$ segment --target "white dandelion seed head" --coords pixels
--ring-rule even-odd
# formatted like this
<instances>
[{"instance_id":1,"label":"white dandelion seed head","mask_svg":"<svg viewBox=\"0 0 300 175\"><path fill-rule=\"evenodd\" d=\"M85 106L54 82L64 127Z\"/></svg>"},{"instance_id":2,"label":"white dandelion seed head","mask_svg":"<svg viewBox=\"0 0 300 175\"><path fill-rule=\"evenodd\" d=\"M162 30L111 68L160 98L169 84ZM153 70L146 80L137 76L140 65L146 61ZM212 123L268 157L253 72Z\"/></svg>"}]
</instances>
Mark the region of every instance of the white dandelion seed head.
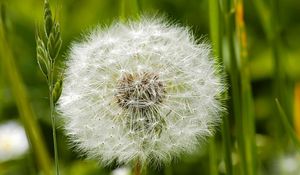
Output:
<instances>
[{"instance_id":1,"label":"white dandelion seed head","mask_svg":"<svg viewBox=\"0 0 300 175\"><path fill-rule=\"evenodd\" d=\"M132 21L125 23L117 22L107 28L95 29L84 41L74 44L71 48L66 70L62 94L58 104L58 108L65 120L65 130L70 139L80 151L84 152L88 157L98 159L102 164L107 165L113 162L120 164L127 164L139 160L142 165L149 164L158 164L170 162L173 158L178 157L183 153L192 153L204 139L213 133L213 127L220 122L219 118L222 107L220 102L217 98L225 89L211 54L210 46L204 43L197 43L188 28L171 24L162 19L142 17L139 21Z\"/></svg>"},{"instance_id":2,"label":"white dandelion seed head","mask_svg":"<svg viewBox=\"0 0 300 175\"><path fill-rule=\"evenodd\" d=\"M0 163L6 161L13 159L15 159L23 155L27 152L29 148L29 144L26 135L24 128L17 122L15 121L8 121L8 122L1 124L0 125Z\"/></svg>"},{"instance_id":3,"label":"white dandelion seed head","mask_svg":"<svg viewBox=\"0 0 300 175\"><path fill-rule=\"evenodd\" d=\"M300 175L300 154L297 152L292 152L287 154L281 155L274 161L271 167L272 167L272 174L276 174L295 175Z\"/></svg>"}]
</instances>

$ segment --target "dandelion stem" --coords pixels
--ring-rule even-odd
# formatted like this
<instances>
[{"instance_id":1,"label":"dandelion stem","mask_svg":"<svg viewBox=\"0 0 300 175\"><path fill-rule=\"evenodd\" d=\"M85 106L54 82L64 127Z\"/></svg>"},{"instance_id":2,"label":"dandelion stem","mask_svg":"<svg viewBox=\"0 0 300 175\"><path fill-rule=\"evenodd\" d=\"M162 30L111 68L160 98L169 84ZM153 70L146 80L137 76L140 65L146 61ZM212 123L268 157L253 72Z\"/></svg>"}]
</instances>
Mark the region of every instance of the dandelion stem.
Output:
<instances>
[{"instance_id":1,"label":"dandelion stem","mask_svg":"<svg viewBox=\"0 0 300 175\"><path fill-rule=\"evenodd\" d=\"M141 175L141 166L139 160L138 160L135 165L134 170L134 175Z\"/></svg>"}]
</instances>

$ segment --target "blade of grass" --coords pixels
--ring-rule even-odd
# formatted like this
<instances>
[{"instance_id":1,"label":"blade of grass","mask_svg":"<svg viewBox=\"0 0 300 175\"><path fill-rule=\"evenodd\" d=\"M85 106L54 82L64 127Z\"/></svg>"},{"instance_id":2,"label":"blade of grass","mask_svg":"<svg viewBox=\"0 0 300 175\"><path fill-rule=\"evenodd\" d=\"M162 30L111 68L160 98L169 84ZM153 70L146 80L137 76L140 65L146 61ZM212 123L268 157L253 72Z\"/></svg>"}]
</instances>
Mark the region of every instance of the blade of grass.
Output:
<instances>
[{"instance_id":1,"label":"blade of grass","mask_svg":"<svg viewBox=\"0 0 300 175\"><path fill-rule=\"evenodd\" d=\"M211 39L213 43L213 50L215 57L215 58L219 58L218 52L219 50L219 44L218 42L219 38L218 23L219 25L218 14L219 16L218 2L215 0L211 0L213 1L209 1L209 11L210 29L210 33ZM215 137L214 137L210 139L209 144L209 169L210 175L216 175L218 174L217 169L217 163L216 142Z\"/></svg>"},{"instance_id":2,"label":"blade of grass","mask_svg":"<svg viewBox=\"0 0 300 175\"><path fill-rule=\"evenodd\" d=\"M284 63L282 59L280 57L280 51L281 47L279 41L280 43L280 32L278 16L279 6L279 2L277 0L273 0L271 4L271 11L272 16L277 16L276 18L270 18L270 22L271 24L272 30L268 31L270 36L269 41L271 45L274 63L274 80L275 86L274 84L275 90L275 95L283 104L285 110L287 110L286 105L287 102L284 93L286 87L285 86L285 78Z\"/></svg>"},{"instance_id":3,"label":"blade of grass","mask_svg":"<svg viewBox=\"0 0 300 175\"><path fill-rule=\"evenodd\" d=\"M242 113L241 109L241 105L240 78L240 74L236 57L234 43L234 13L232 13L233 5L232 0L222 1L222 15L224 23L224 37L225 42L223 42L223 58L229 61L228 67L227 69L229 72L231 87L231 92L233 111L234 116L235 120L236 132L238 151L240 159L239 164L238 174L248 175L247 172L246 161L244 137L243 133L244 133L242 125L243 125ZM225 54L225 49L227 49L227 54Z\"/></svg>"},{"instance_id":4,"label":"blade of grass","mask_svg":"<svg viewBox=\"0 0 300 175\"><path fill-rule=\"evenodd\" d=\"M279 19L281 18L280 13L280 5L281 1L277 0L272 0L271 3L271 10L272 14L271 23L272 26L269 28L272 28L271 34L272 38L269 39L272 49L274 64L274 73L275 95L281 103L283 108L287 115L289 121L293 123L292 116L293 112L292 108L293 104L293 92L294 88L293 83L289 78L287 75L286 66L286 62L283 56L284 48L282 44L283 39L281 34L282 32L281 20Z\"/></svg>"},{"instance_id":5,"label":"blade of grass","mask_svg":"<svg viewBox=\"0 0 300 175\"><path fill-rule=\"evenodd\" d=\"M254 4L259 15L261 23L264 29L265 34L266 34L269 45L271 48L273 60L273 97L277 98L281 101L283 109L287 112L287 116L292 116L292 93L291 89L293 88L290 84L290 82L287 77L285 67L285 62L282 56L282 48L281 41L282 41L280 33L281 33L280 20L279 22L280 14L280 4L279 0L275 0L269 1L268 0L269 4L266 3L266 1L254 0ZM276 130L274 132L274 136L279 144L276 150L285 149L286 147L286 143L287 142L283 141L285 137L285 133L281 126L280 116L278 116L278 113L274 113L275 118L274 123L274 129L276 126ZM277 106L273 105L274 111L276 111L276 107ZM292 122L292 118L288 120Z\"/></svg>"},{"instance_id":6,"label":"blade of grass","mask_svg":"<svg viewBox=\"0 0 300 175\"><path fill-rule=\"evenodd\" d=\"M240 64L241 98L241 107L242 111L241 116L243 133L244 137L243 137L245 156L246 162L245 162L247 170L247 174L251 175L255 175L257 170L256 165L256 153L255 130L255 122L253 105L253 101L251 87L251 83L249 67L248 58L247 41L247 37L245 24L244 19L243 0L235 0L235 12L236 30L238 41L237 39L238 45L237 43L238 51L237 58Z\"/></svg>"},{"instance_id":7,"label":"blade of grass","mask_svg":"<svg viewBox=\"0 0 300 175\"><path fill-rule=\"evenodd\" d=\"M224 153L225 159L224 157L225 162L226 172L227 175L232 175L233 173L232 155L231 146L231 139L230 132L229 121L227 116L226 115L223 119L222 134L223 144L225 155Z\"/></svg>"},{"instance_id":8,"label":"blade of grass","mask_svg":"<svg viewBox=\"0 0 300 175\"><path fill-rule=\"evenodd\" d=\"M209 15L210 29L210 33L213 49L214 55L218 64L223 65L223 61L220 57L222 54L222 42L223 38L221 37L223 33L223 25L221 20L220 19L220 5L218 0L210 0L209 3ZM228 117L227 115L223 117L222 131L222 135L224 154L224 158L226 170L226 173L229 175L233 174L232 160L231 153L231 139L229 121ZM209 149L210 151L210 173L213 174L218 174L216 170L217 157L216 156L216 147L214 137L211 141Z\"/></svg>"},{"instance_id":9,"label":"blade of grass","mask_svg":"<svg viewBox=\"0 0 300 175\"><path fill-rule=\"evenodd\" d=\"M258 15L259 19L260 18L262 26L263 27L265 32L267 36L267 38L272 38L271 33L272 35L272 29L271 25L272 27L271 20L272 15L270 10L265 3L265 1L259 0L253 0L253 2L257 11Z\"/></svg>"},{"instance_id":10,"label":"blade of grass","mask_svg":"<svg viewBox=\"0 0 300 175\"><path fill-rule=\"evenodd\" d=\"M209 169L210 175L218 175L217 160L216 146L216 142L215 137L212 137L209 142Z\"/></svg>"},{"instance_id":11,"label":"blade of grass","mask_svg":"<svg viewBox=\"0 0 300 175\"><path fill-rule=\"evenodd\" d=\"M34 113L30 104L26 90L22 79L18 71L14 60L13 53L11 49L7 40L4 27L4 23L2 21L2 16L0 22L0 41L1 45L0 48L0 52L1 64L6 74L7 79L11 87L12 92L15 97L16 102L20 115L21 120L23 123L27 134L30 140L32 146L32 150L36 156L39 165L42 171L46 175L52 175L52 164L44 143L41 132L39 127Z\"/></svg>"},{"instance_id":12,"label":"blade of grass","mask_svg":"<svg viewBox=\"0 0 300 175\"><path fill-rule=\"evenodd\" d=\"M220 12L219 1L217 0L210 0L209 3L209 16L210 38L212 42L213 50L215 58L218 58L216 59L220 60L221 53L220 55L222 44L222 40L221 36L222 28L221 30L222 25L220 19Z\"/></svg>"},{"instance_id":13,"label":"blade of grass","mask_svg":"<svg viewBox=\"0 0 300 175\"><path fill-rule=\"evenodd\" d=\"M290 123L289 122L288 118L281 105L278 99L276 98L275 100L276 104L279 114L282 125L284 129L287 133L292 142L299 148L300 148L300 141L298 139L294 129Z\"/></svg>"},{"instance_id":14,"label":"blade of grass","mask_svg":"<svg viewBox=\"0 0 300 175\"><path fill-rule=\"evenodd\" d=\"M229 60L228 70L229 72L231 84L231 91L236 130L237 147L238 151L239 159L239 165L238 174L249 175L256 174L255 151L255 141L254 116L252 104L252 97L249 73L247 62L246 36L242 10L242 1L227 0L222 2L225 31L225 40L223 48L227 49L228 54L223 54L224 59ZM234 35L238 33L237 37ZM235 47L240 46L237 48Z\"/></svg>"}]
</instances>

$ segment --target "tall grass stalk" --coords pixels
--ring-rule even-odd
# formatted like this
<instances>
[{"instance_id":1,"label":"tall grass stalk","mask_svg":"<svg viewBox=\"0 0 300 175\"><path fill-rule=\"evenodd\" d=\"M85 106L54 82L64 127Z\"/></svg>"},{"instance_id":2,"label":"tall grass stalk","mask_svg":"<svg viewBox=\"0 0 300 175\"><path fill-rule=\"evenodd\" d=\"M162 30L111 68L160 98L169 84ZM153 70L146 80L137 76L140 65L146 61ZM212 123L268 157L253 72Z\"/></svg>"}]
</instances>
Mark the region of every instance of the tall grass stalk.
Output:
<instances>
[{"instance_id":1,"label":"tall grass stalk","mask_svg":"<svg viewBox=\"0 0 300 175\"><path fill-rule=\"evenodd\" d=\"M49 95L50 113L52 127L53 145L54 149L54 153L55 169L56 175L59 175L59 164L58 149L57 144L56 127L56 120L54 104L54 102L55 104L53 95L54 91L54 79L53 81L54 75L54 70L55 60L51 65L50 71L48 76L49 78L48 83Z\"/></svg>"},{"instance_id":2,"label":"tall grass stalk","mask_svg":"<svg viewBox=\"0 0 300 175\"><path fill-rule=\"evenodd\" d=\"M222 65L223 65L222 59L220 58L222 55L222 45L223 37L222 39L223 31L223 24L220 15L220 5L218 0L210 0L209 3L209 14L210 30L210 34L213 47L213 51L217 62ZM227 175L232 175L233 173L232 161L231 152L232 154L231 147L231 137L230 132L229 121L228 116L224 116L222 120L223 120L222 131L222 136L224 151L224 158L226 170ZM216 163L217 163L215 139L213 138L210 143L209 149L210 161L210 171L211 175L218 174L216 170L217 170Z\"/></svg>"},{"instance_id":3,"label":"tall grass stalk","mask_svg":"<svg viewBox=\"0 0 300 175\"><path fill-rule=\"evenodd\" d=\"M225 41L223 44L223 48L227 49L227 54L223 54L224 59L229 61L228 68L231 85L231 94L233 106L233 111L235 120L237 145L239 160L239 165L238 174L248 175L252 175L256 174L255 151L255 139L254 118L251 89L248 64L247 59L246 35L243 14L243 6L242 1L225 0L221 4L222 9L221 9L224 22Z\"/></svg>"},{"instance_id":4,"label":"tall grass stalk","mask_svg":"<svg viewBox=\"0 0 300 175\"><path fill-rule=\"evenodd\" d=\"M254 4L259 15L262 26L267 37L268 42L271 49L272 56L273 60L273 97L278 99L281 102L283 110L286 112L288 117L292 115L292 102L291 93L289 92L292 88L287 80L285 68L286 67L285 62L282 58L281 54L282 50L281 44L282 38L281 40L280 14L280 7L279 0L275 0L269 1L269 5L265 1L253 0ZM285 138L285 133L283 129L280 117L277 112L274 112L273 115L276 116L274 124L274 127L276 127L274 134L278 143L280 147L276 150L284 149L286 146L286 140L282 142L282 138ZM274 111L276 111L277 106L274 104ZM293 121L289 117L288 120Z\"/></svg>"},{"instance_id":5,"label":"tall grass stalk","mask_svg":"<svg viewBox=\"0 0 300 175\"><path fill-rule=\"evenodd\" d=\"M57 144L56 127L56 118L54 114L55 112L54 106L53 93L53 77L54 71L53 73L54 68L55 67L51 68L51 72L50 72L48 85L49 91L49 96L50 110L50 114L52 126L53 140L54 151L55 165L56 175L59 175L59 164L58 149ZM54 64L53 65L54 67Z\"/></svg>"},{"instance_id":6,"label":"tall grass stalk","mask_svg":"<svg viewBox=\"0 0 300 175\"><path fill-rule=\"evenodd\" d=\"M273 73L274 79L275 95L283 105L286 112L287 110L287 106L286 108L287 100L286 102L287 99L285 95L285 91L286 87L285 82L285 73L284 69L285 65L283 61L280 57L280 48L281 50L280 43L280 36L279 15L279 2L278 0L275 0L271 1L271 12L272 16L278 16L275 18L270 18L270 23L272 30L268 31L265 31L269 33L269 37L268 39L271 46L273 56L274 64L274 75Z\"/></svg>"},{"instance_id":7,"label":"tall grass stalk","mask_svg":"<svg viewBox=\"0 0 300 175\"><path fill-rule=\"evenodd\" d=\"M290 124L287 116L278 99L276 98L275 100L278 111L279 112L280 120L284 128L290 139L297 148L300 148L300 142L297 137L297 135L294 129L291 124Z\"/></svg>"},{"instance_id":8,"label":"tall grass stalk","mask_svg":"<svg viewBox=\"0 0 300 175\"><path fill-rule=\"evenodd\" d=\"M14 94L16 102L20 115L20 117L23 123L28 137L30 141L32 147L32 151L33 151L37 159L37 161L44 175L52 175L52 164L50 158L46 149L44 141L43 142L41 131L38 125L36 118L29 101L27 93L25 89L25 86L16 66L12 50L8 41L7 40L7 36L5 32L4 24L2 20L2 16L1 15L0 24L0 41L1 45L0 48L0 52L1 64L3 69L6 74L7 79L11 87L12 93Z\"/></svg>"},{"instance_id":9,"label":"tall grass stalk","mask_svg":"<svg viewBox=\"0 0 300 175\"><path fill-rule=\"evenodd\" d=\"M233 8L232 9L233 5L231 0L226 0L221 3L222 8L221 9L223 19L224 23L224 36L223 49L224 51L222 56L225 60L229 62L227 69L229 73L231 86L231 93L233 112L235 120L236 130L237 136L237 141L239 157L240 160L239 165L240 165L239 174L248 175L246 174L247 170L246 165L246 160L244 152L243 131L242 126L241 109L240 86L239 81L240 77L234 45L234 13L232 12ZM225 53L225 49L227 49L227 54Z\"/></svg>"},{"instance_id":10,"label":"tall grass stalk","mask_svg":"<svg viewBox=\"0 0 300 175\"><path fill-rule=\"evenodd\" d=\"M53 141L54 153L55 165L55 169L56 175L59 175L59 163L57 142L56 131L55 103L56 103L61 93L61 89L62 81L60 77L58 80L54 80L55 63L60 51L62 42L60 32L60 27L58 22L53 19L51 10L50 5L48 0L44 0L44 21L43 32L38 30L36 37L37 62L41 71L45 77L47 81L49 92L50 117L51 118Z\"/></svg>"},{"instance_id":11,"label":"tall grass stalk","mask_svg":"<svg viewBox=\"0 0 300 175\"><path fill-rule=\"evenodd\" d=\"M209 169L210 175L218 175L217 156L217 150L216 145L217 147L215 137L212 137L209 141Z\"/></svg>"},{"instance_id":12,"label":"tall grass stalk","mask_svg":"<svg viewBox=\"0 0 300 175\"><path fill-rule=\"evenodd\" d=\"M217 53L219 49L217 42L217 41L219 37L218 24L218 9L214 9L216 8L215 3L217 3L217 1L213 0L211 1L209 1L209 10L210 28L211 32L210 33L213 44L215 44L213 48L215 57L219 57ZM209 144L209 169L210 175L216 175L218 174L217 167L217 163L216 142L215 137L214 137L210 139ZM212 12L213 10L214 12L214 13ZM215 31L213 30L216 29Z\"/></svg>"},{"instance_id":13,"label":"tall grass stalk","mask_svg":"<svg viewBox=\"0 0 300 175\"><path fill-rule=\"evenodd\" d=\"M246 163L247 170L247 174L251 175L255 175L257 170L256 165L256 153L255 130L255 123L253 101L251 86L250 72L249 67L248 58L247 41L247 37L245 24L244 19L244 11L243 0L235 0L235 11L236 31L238 40L237 41L238 52L237 57L239 61L240 65L240 71L241 81L240 85L241 91L241 99L242 105L241 103L242 115L241 114L242 121L243 137L245 149Z\"/></svg>"},{"instance_id":14,"label":"tall grass stalk","mask_svg":"<svg viewBox=\"0 0 300 175\"><path fill-rule=\"evenodd\" d=\"M286 114L287 119L291 124L293 121L292 117L293 113L293 95L294 85L287 75L286 66L286 61L283 56L284 52L284 48L282 44L283 39L281 34L282 28L280 18L281 18L280 11L281 10L280 5L281 1L277 0L273 0L271 3L271 12L272 16L277 16L270 19L270 23L273 30L269 31L270 35L269 42L271 46L274 63L273 76L275 94L275 98L279 98L278 99L281 103L281 105ZM281 120L279 118L279 126L282 126ZM284 134L279 134L280 137L284 136ZM280 118L280 114L278 117ZM285 149L285 145L284 146Z\"/></svg>"}]
</instances>

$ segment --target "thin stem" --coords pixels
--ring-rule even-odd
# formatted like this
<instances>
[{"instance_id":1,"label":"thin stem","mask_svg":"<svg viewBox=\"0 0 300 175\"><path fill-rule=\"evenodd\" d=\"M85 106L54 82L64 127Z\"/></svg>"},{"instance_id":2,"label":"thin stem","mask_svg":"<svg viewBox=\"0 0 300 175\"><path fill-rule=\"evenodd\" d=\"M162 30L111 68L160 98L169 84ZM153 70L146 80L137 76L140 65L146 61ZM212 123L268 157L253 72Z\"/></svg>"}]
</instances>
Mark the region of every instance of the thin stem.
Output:
<instances>
[{"instance_id":1,"label":"thin stem","mask_svg":"<svg viewBox=\"0 0 300 175\"><path fill-rule=\"evenodd\" d=\"M218 174L217 169L218 169L217 166L217 159L216 146L215 137L213 137L210 139L209 146L209 163L210 175L216 175Z\"/></svg>"},{"instance_id":2,"label":"thin stem","mask_svg":"<svg viewBox=\"0 0 300 175\"><path fill-rule=\"evenodd\" d=\"M141 166L139 160L138 160L135 165L134 170L134 175L141 175Z\"/></svg>"},{"instance_id":3,"label":"thin stem","mask_svg":"<svg viewBox=\"0 0 300 175\"><path fill-rule=\"evenodd\" d=\"M219 58L221 58L223 45L222 46L223 37L222 39L223 33L223 27L224 25L222 20L221 19L221 12L219 0L210 0L209 3L209 16L210 28L210 32L213 48L214 55L216 59L216 62L221 65L224 65L223 60ZM226 174L231 175L233 174L232 160L231 153L231 139L229 121L229 115L228 117L227 115L223 117L222 134L223 145L224 155L224 159L226 170ZM217 174L216 161L216 152L215 154L216 149L215 140L212 140L210 144L210 173L213 174Z\"/></svg>"},{"instance_id":4,"label":"thin stem","mask_svg":"<svg viewBox=\"0 0 300 175\"><path fill-rule=\"evenodd\" d=\"M220 13L219 0L210 0L209 3L209 16L210 34L210 38L212 42L212 47L214 55L216 58L220 58L221 54L222 39L221 36L221 29L222 25L220 19Z\"/></svg>"},{"instance_id":5,"label":"thin stem","mask_svg":"<svg viewBox=\"0 0 300 175\"><path fill-rule=\"evenodd\" d=\"M232 161L231 150L231 139L229 131L230 131L229 125L229 121L227 116L226 115L223 119L222 133L223 143L224 150L225 154L225 160L226 174L228 175L232 175L233 173Z\"/></svg>"},{"instance_id":6,"label":"thin stem","mask_svg":"<svg viewBox=\"0 0 300 175\"><path fill-rule=\"evenodd\" d=\"M238 41L238 52L237 57L239 61L240 65L240 76L241 102L242 114L241 112L243 135L244 135L243 140L245 148L244 149L245 153L244 153L246 161L247 174L252 175L256 174L256 153L255 130L255 123L253 101L251 87L250 72L248 62L248 57L247 38L246 29L244 19L243 0L235 0L235 14L236 30Z\"/></svg>"},{"instance_id":7,"label":"thin stem","mask_svg":"<svg viewBox=\"0 0 300 175\"><path fill-rule=\"evenodd\" d=\"M293 102L292 98L293 94L292 92L293 88L293 83L291 79L287 76L286 69L286 60L283 56L284 49L282 49L282 41L281 32L280 9L281 1L277 0L273 0L270 5L271 9L271 15L274 17L269 19L271 24L270 28L274 30L269 30L270 34L269 41L272 51L273 60L274 64L273 74L274 88L274 94L275 98L278 98L285 113L289 122L292 122L292 114L293 116L292 110ZM285 132L277 128L278 136L278 141L282 138L286 138ZM281 128L281 120L279 115L278 127ZM286 147L286 142L280 142L284 144L280 145L284 148Z\"/></svg>"},{"instance_id":8,"label":"thin stem","mask_svg":"<svg viewBox=\"0 0 300 175\"><path fill-rule=\"evenodd\" d=\"M300 143L295 132L293 127L292 126L289 122L288 118L281 105L278 99L276 98L275 100L277 108L278 109L280 118L282 125L287 133L289 137L298 148L300 148Z\"/></svg>"},{"instance_id":9,"label":"thin stem","mask_svg":"<svg viewBox=\"0 0 300 175\"><path fill-rule=\"evenodd\" d=\"M53 73L55 61L54 63L54 60L51 64L51 69L49 73L49 79L48 83L49 89L49 96L50 110L50 114L52 125L53 142L54 150L55 168L56 175L59 175L59 165L58 160L59 162L58 153L57 143L56 130L56 119L54 113L55 112L53 98Z\"/></svg>"},{"instance_id":10,"label":"thin stem","mask_svg":"<svg viewBox=\"0 0 300 175\"><path fill-rule=\"evenodd\" d=\"M236 123L237 140L238 146L238 152L241 160L240 165L239 174L249 175L247 169L246 163L247 161L245 153L245 144L244 139L245 139L243 127L242 109L241 105L242 101L241 97L240 80L241 79L239 69L235 52L234 38L234 14L232 10L233 0L227 0L222 3L223 7L224 27L225 31L226 41L223 46L228 49L228 54L223 54L224 58L230 62L229 67L229 72L231 84L231 92L233 108L234 115Z\"/></svg>"}]
</instances>

